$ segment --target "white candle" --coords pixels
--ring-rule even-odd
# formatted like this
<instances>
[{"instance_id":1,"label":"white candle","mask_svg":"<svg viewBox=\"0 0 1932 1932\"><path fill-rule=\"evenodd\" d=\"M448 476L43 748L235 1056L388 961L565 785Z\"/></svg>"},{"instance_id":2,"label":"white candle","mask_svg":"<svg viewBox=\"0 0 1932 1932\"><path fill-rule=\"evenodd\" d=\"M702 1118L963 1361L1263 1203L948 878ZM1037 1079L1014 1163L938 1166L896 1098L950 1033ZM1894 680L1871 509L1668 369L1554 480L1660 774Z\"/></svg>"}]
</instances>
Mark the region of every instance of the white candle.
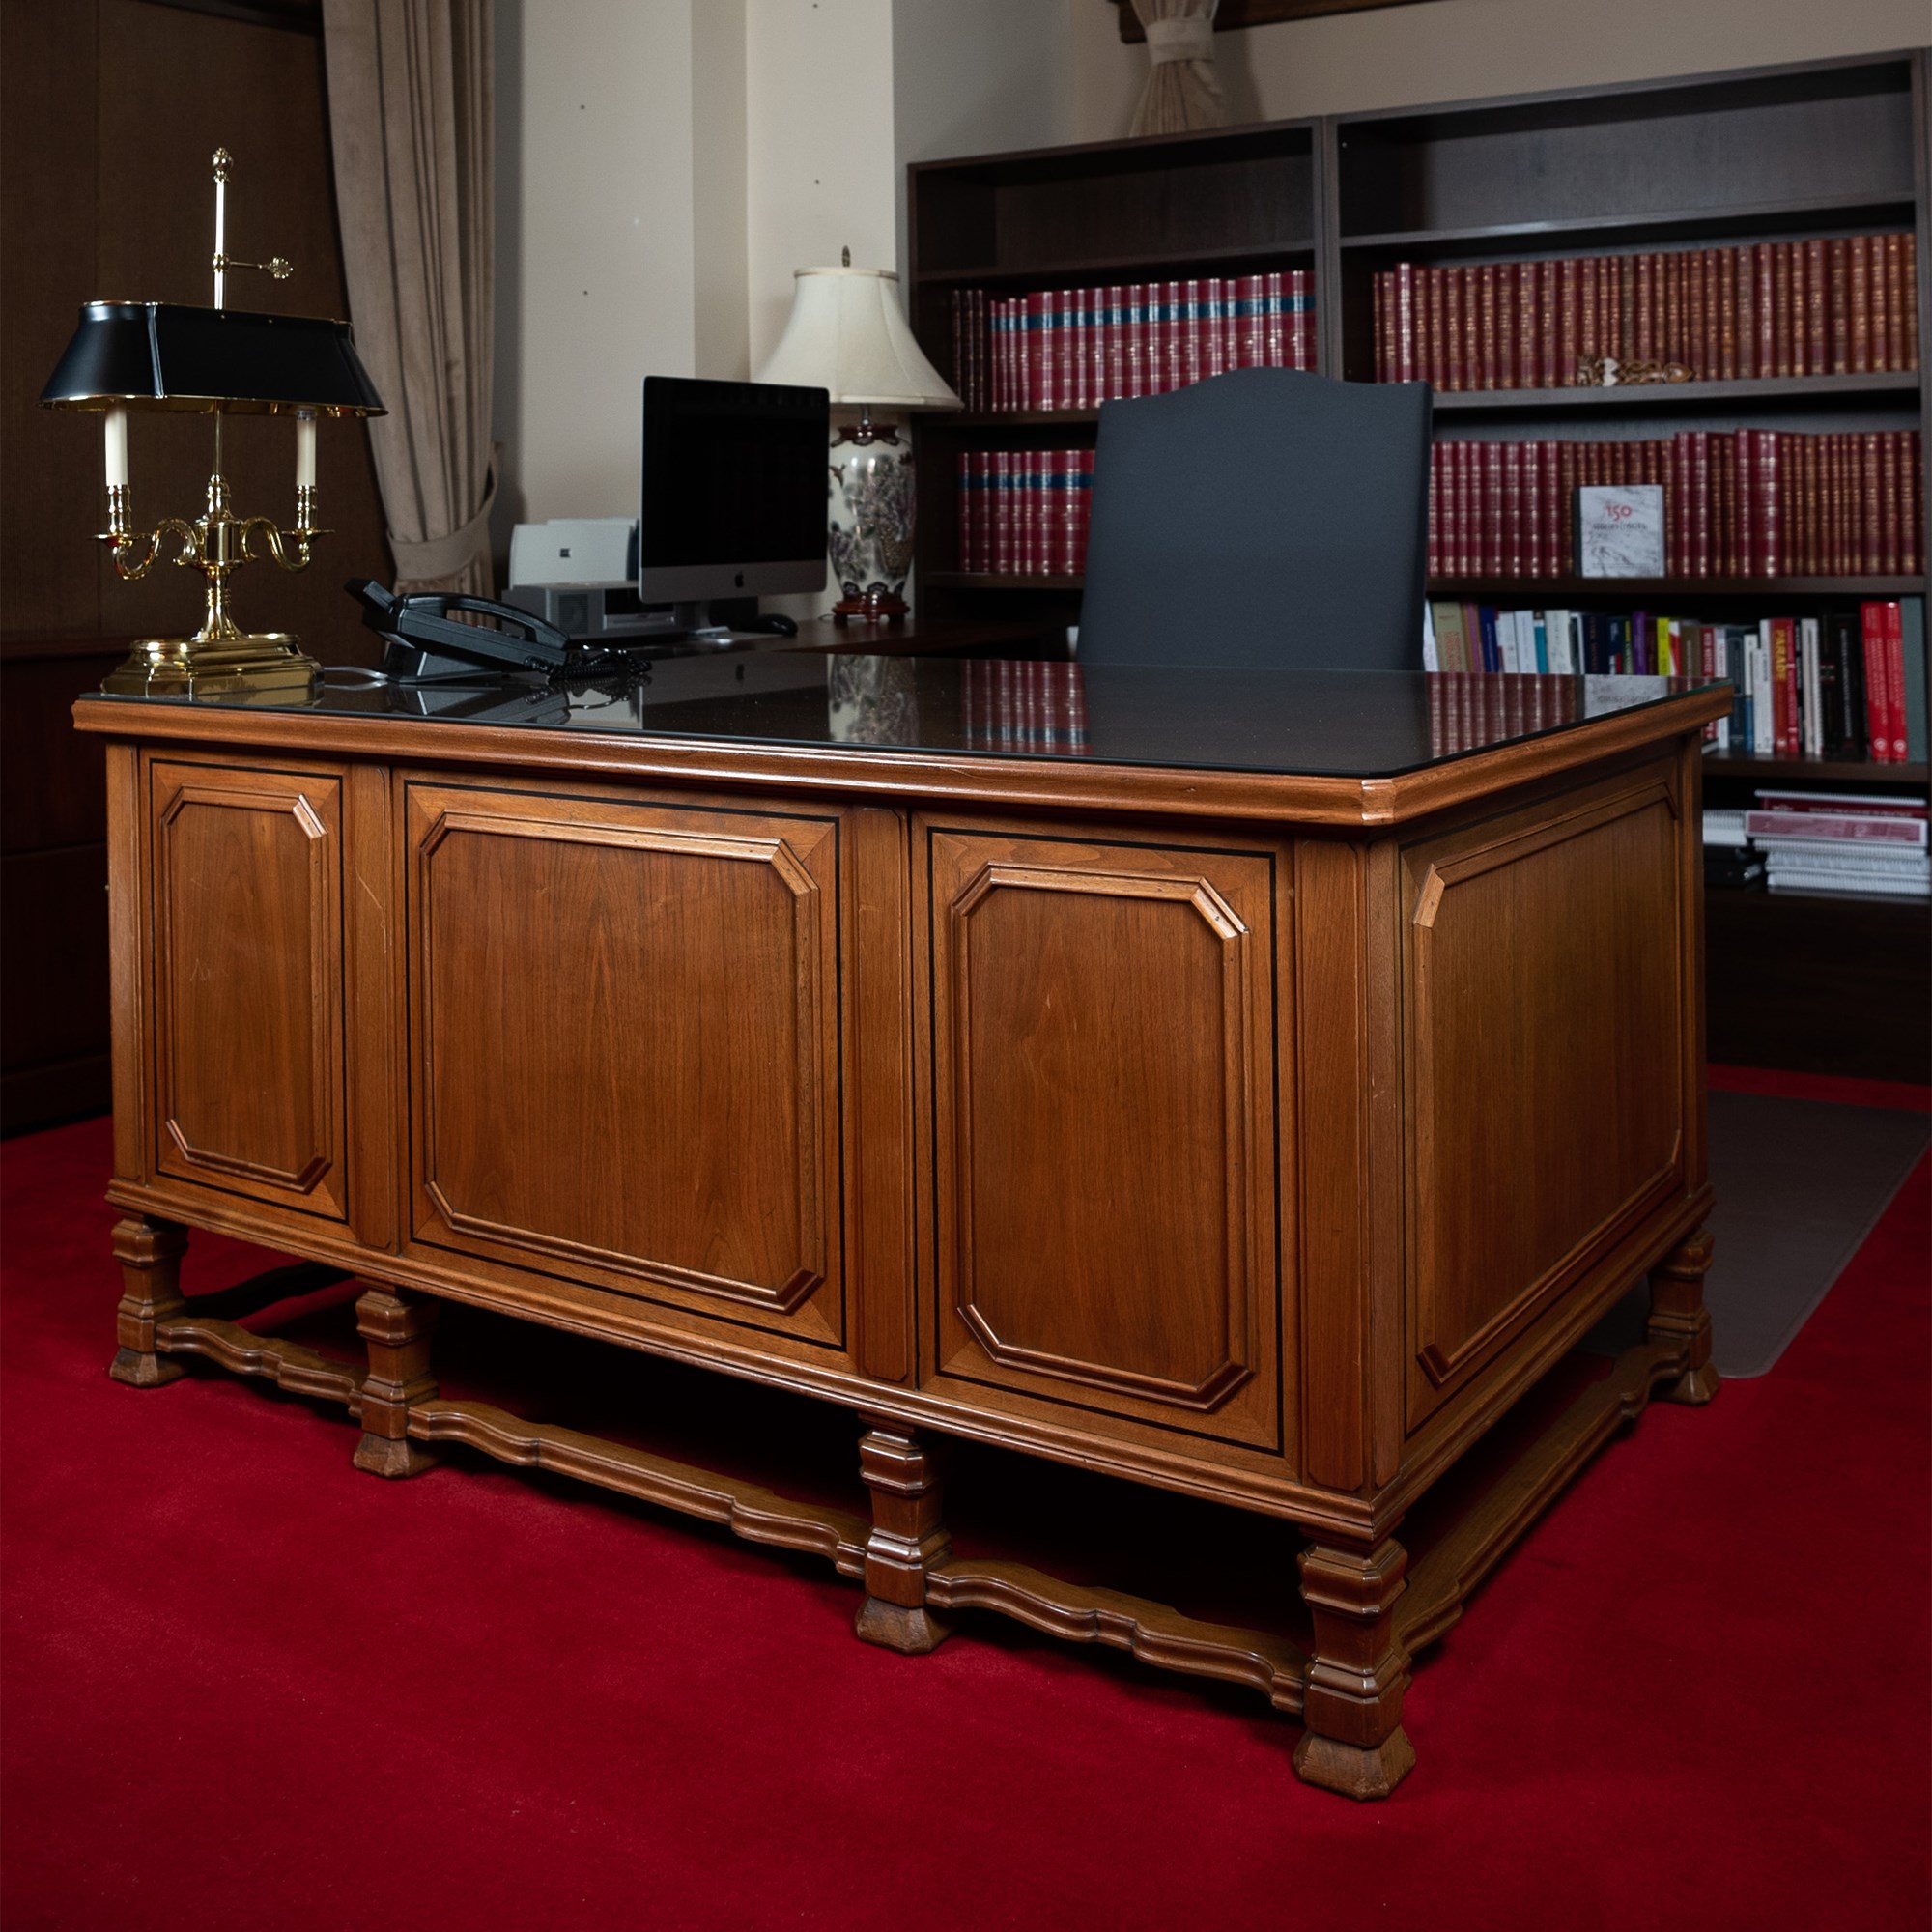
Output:
<instances>
[{"instance_id":1,"label":"white candle","mask_svg":"<svg viewBox=\"0 0 1932 1932\"><path fill-rule=\"evenodd\" d=\"M123 408L110 408L104 414L105 479L108 488L127 487L128 480L127 442L127 411Z\"/></svg>"},{"instance_id":2,"label":"white candle","mask_svg":"<svg viewBox=\"0 0 1932 1932\"><path fill-rule=\"evenodd\" d=\"M297 488L314 488L316 481L316 420L313 414L304 411L297 416Z\"/></svg>"}]
</instances>

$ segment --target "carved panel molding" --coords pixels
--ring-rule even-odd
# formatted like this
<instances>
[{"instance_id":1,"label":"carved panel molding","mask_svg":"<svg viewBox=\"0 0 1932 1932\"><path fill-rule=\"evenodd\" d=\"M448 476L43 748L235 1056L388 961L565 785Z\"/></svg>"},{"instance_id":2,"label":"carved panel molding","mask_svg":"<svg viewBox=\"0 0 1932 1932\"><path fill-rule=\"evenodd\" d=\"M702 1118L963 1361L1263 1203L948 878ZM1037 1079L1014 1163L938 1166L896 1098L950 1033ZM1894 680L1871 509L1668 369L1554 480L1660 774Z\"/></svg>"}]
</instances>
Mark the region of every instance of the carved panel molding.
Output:
<instances>
[{"instance_id":1,"label":"carved panel molding","mask_svg":"<svg viewBox=\"0 0 1932 1932\"><path fill-rule=\"evenodd\" d=\"M340 785L336 778L157 764L154 776L157 1158L164 1171L339 1215L343 1207Z\"/></svg>"}]
</instances>

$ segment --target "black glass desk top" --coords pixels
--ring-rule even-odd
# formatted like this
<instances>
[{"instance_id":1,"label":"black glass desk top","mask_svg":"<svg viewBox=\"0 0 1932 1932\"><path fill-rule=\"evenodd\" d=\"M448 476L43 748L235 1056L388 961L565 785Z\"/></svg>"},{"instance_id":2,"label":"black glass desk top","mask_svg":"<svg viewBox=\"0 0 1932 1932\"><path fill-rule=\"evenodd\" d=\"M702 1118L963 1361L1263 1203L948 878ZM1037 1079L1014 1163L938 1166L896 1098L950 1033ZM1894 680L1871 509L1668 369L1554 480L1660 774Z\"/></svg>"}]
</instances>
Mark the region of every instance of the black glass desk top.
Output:
<instances>
[{"instance_id":1,"label":"black glass desk top","mask_svg":"<svg viewBox=\"0 0 1932 1932\"><path fill-rule=\"evenodd\" d=\"M840 748L1303 777L1393 778L1515 742L1563 732L1599 718L1662 704L1710 686L1699 678L1236 669L772 651L660 661L621 678L554 684L515 677L413 687L351 681L336 671L314 700L125 697L104 702L309 714L325 720L423 719L456 729L468 724L838 752Z\"/></svg>"}]
</instances>

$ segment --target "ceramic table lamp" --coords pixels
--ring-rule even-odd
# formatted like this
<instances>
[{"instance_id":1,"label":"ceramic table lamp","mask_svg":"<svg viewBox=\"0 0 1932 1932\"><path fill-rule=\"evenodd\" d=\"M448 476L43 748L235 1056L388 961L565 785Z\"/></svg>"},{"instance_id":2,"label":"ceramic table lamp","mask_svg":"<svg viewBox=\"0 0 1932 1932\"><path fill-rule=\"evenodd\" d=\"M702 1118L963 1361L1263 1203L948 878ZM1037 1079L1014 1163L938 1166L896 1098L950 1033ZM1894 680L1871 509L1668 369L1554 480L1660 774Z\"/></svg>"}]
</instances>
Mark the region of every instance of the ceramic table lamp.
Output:
<instances>
[{"instance_id":1,"label":"ceramic table lamp","mask_svg":"<svg viewBox=\"0 0 1932 1932\"><path fill-rule=\"evenodd\" d=\"M835 420L832 432L832 483L828 539L831 562L841 595L832 613L841 623L853 617L899 622L908 614L903 593L912 561L915 510L914 465L910 439L901 440L896 418L905 412L960 407L957 397L923 355L901 311L893 271L852 268L848 266L797 270L794 302L784 332L757 378L762 382L826 388L835 412L857 412L857 422Z\"/></svg>"}]
</instances>

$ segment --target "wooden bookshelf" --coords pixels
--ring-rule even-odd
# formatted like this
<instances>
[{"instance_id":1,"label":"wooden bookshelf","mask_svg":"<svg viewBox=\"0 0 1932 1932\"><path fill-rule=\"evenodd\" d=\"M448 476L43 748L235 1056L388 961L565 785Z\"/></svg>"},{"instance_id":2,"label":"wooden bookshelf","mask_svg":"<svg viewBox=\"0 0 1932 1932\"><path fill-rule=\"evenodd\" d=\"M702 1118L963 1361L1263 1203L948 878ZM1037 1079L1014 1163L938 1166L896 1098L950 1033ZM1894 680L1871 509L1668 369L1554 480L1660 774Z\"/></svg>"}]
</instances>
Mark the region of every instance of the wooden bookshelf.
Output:
<instances>
[{"instance_id":1,"label":"wooden bookshelf","mask_svg":"<svg viewBox=\"0 0 1932 1932\"><path fill-rule=\"evenodd\" d=\"M1911 228L1918 236L1918 370L1626 386L1460 391L1436 396L1439 435L1495 440L1631 438L1761 426L1818 432L1917 429L1932 452L1925 370L1932 366L1932 245L1928 245L1928 52L1917 51L921 164L909 169L909 307L923 345L942 370L952 370L952 294L976 286L996 293L1314 268L1319 370L1351 380L1374 379L1374 275L1401 261L1438 266L1815 239ZM1900 1003L1922 998L1932 917L1921 903L1712 893L1713 1056L1932 1078L1923 1018L1900 1020ZM1083 579L962 572L957 538L955 465L962 450L1090 445L1099 413L1090 409L922 417L917 586L923 623L1077 624ZM1432 594L1522 607L1681 609L1697 615L1811 614L1854 599L1926 595L1925 576L1710 580L1460 579L1432 584ZM1722 756L1705 761L1707 797L1741 804L1762 783L1925 789L1927 765ZM1747 970L1761 982L1747 999L1730 982ZM1847 949L1868 945L1868 972Z\"/></svg>"}]
</instances>

